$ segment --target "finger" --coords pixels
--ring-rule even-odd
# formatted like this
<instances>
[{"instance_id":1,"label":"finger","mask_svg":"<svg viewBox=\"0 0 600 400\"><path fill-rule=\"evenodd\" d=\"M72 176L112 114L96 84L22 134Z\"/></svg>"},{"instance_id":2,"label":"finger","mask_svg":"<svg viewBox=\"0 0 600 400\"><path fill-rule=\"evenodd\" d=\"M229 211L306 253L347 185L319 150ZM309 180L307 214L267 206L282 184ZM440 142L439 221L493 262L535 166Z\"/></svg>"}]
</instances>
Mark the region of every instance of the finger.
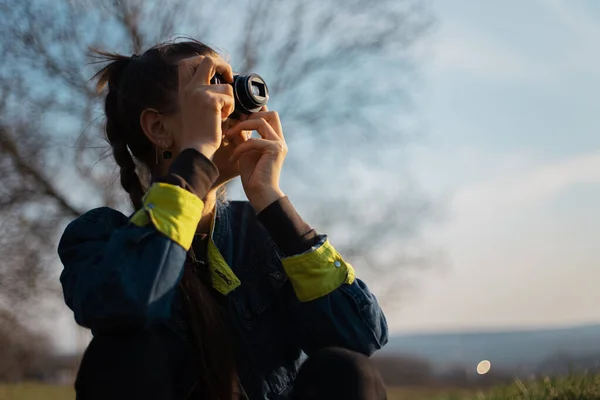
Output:
<instances>
[{"instance_id":1,"label":"finger","mask_svg":"<svg viewBox=\"0 0 600 400\"><path fill-rule=\"evenodd\" d=\"M217 84L213 85L207 85L203 87L208 91L212 93L216 93L228 96L231 100L231 105L232 103L235 107L234 91L232 86L228 84Z\"/></svg>"},{"instance_id":2,"label":"finger","mask_svg":"<svg viewBox=\"0 0 600 400\"><path fill-rule=\"evenodd\" d=\"M226 142L235 144L236 146L240 145L246 141L252 136L252 132L243 130L236 134L230 134L228 128L227 130L223 130L223 135L224 139Z\"/></svg>"},{"instance_id":3,"label":"finger","mask_svg":"<svg viewBox=\"0 0 600 400\"><path fill-rule=\"evenodd\" d=\"M207 85L200 89L202 90L206 90L213 93L217 93L227 95L233 98L233 88L231 85L227 84L216 84L212 85Z\"/></svg>"},{"instance_id":4,"label":"finger","mask_svg":"<svg viewBox=\"0 0 600 400\"><path fill-rule=\"evenodd\" d=\"M239 134L235 134L232 136L228 136L233 142L236 146L240 145L248 140L252 137L252 132L250 131L242 130Z\"/></svg>"},{"instance_id":5,"label":"finger","mask_svg":"<svg viewBox=\"0 0 600 400\"><path fill-rule=\"evenodd\" d=\"M211 90L211 94L217 101L220 107L221 113L221 119L223 120L227 118L234 111L235 107L235 101L233 97L229 91L225 88L215 91ZM217 85L220 86L230 86L228 85Z\"/></svg>"},{"instance_id":6,"label":"finger","mask_svg":"<svg viewBox=\"0 0 600 400\"><path fill-rule=\"evenodd\" d=\"M186 87L191 80L194 75L194 66L201 61L198 57L192 57L190 58L183 59L178 62L178 80L179 88L182 89Z\"/></svg>"},{"instance_id":7,"label":"finger","mask_svg":"<svg viewBox=\"0 0 600 400\"><path fill-rule=\"evenodd\" d=\"M278 142L269 141L269 140L250 138L245 142L236 147L233 151L229 161L234 162L238 160L243 154L252 151L257 151L263 153L270 151L274 153L283 153L282 149Z\"/></svg>"},{"instance_id":8,"label":"finger","mask_svg":"<svg viewBox=\"0 0 600 400\"><path fill-rule=\"evenodd\" d=\"M248 119L254 119L261 118L265 120L273 129L279 137L280 139L284 138L283 132L279 116L276 111L263 111L259 112L253 113L249 115ZM262 107L266 110L266 105Z\"/></svg>"},{"instance_id":9,"label":"finger","mask_svg":"<svg viewBox=\"0 0 600 400\"><path fill-rule=\"evenodd\" d=\"M226 134L227 137L233 137L240 132L244 130L257 131L263 140L264 139L274 141L280 140L280 138L274 130L272 126L264 119L260 118L256 118L252 119L248 119L240 122L230 129Z\"/></svg>"},{"instance_id":10,"label":"finger","mask_svg":"<svg viewBox=\"0 0 600 400\"><path fill-rule=\"evenodd\" d=\"M193 85L209 85L211 80L216 73L220 73L226 81L230 83L233 82L233 73L230 65L219 57L204 57L197 66L194 76L190 84Z\"/></svg>"}]
</instances>

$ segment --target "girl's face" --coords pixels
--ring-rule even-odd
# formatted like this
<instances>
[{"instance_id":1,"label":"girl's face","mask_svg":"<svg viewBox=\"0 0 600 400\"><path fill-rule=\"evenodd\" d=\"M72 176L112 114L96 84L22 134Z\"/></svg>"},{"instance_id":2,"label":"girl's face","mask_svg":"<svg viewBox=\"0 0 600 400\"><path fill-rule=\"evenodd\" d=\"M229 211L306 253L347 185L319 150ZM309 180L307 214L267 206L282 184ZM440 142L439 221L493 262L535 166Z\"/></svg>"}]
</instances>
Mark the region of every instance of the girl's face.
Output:
<instances>
[{"instance_id":1,"label":"girl's face","mask_svg":"<svg viewBox=\"0 0 600 400\"><path fill-rule=\"evenodd\" d=\"M220 147L215 154L213 158L213 162L217 167L220 174L218 179L214 186L219 186L228 181L240 175L238 162L230 163L229 159L232 153L235 148L236 144L223 140ZM227 118L227 119L222 122L222 132L226 132L230 128L240 121Z\"/></svg>"}]
</instances>

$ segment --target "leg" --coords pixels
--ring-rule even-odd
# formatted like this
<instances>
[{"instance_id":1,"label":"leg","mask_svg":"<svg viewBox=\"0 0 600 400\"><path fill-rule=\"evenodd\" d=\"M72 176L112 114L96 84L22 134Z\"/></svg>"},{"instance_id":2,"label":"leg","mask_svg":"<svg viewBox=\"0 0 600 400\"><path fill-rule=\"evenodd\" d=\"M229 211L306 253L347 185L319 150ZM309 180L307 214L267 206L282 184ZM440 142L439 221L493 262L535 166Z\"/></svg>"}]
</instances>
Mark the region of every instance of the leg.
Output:
<instances>
[{"instance_id":1,"label":"leg","mask_svg":"<svg viewBox=\"0 0 600 400\"><path fill-rule=\"evenodd\" d=\"M368 357L352 351L340 348L325 348L312 355L301 367L295 382L291 400L324 400L334 399L357 400L383 400L387 398L385 385L377 369Z\"/></svg>"},{"instance_id":2,"label":"leg","mask_svg":"<svg viewBox=\"0 0 600 400\"><path fill-rule=\"evenodd\" d=\"M167 400L171 399L171 376L168 367L167 353L162 340L154 331L146 330L135 334L119 335L103 335L94 337L84 354L76 379L75 386L78 400L122 399Z\"/></svg>"}]
</instances>

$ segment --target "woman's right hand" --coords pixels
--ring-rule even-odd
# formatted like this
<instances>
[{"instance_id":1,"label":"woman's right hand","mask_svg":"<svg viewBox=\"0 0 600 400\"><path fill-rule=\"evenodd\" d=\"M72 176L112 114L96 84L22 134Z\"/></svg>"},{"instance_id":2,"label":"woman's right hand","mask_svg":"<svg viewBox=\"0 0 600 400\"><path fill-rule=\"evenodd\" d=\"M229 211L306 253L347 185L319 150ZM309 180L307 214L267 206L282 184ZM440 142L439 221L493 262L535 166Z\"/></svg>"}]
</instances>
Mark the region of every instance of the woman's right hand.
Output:
<instances>
[{"instance_id":1,"label":"woman's right hand","mask_svg":"<svg viewBox=\"0 0 600 400\"><path fill-rule=\"evenodd\" d=\"M232 86L228 84L211 84L210 81L216 73L220 73L227 82L233 82L233 75L230 65L217 56L197 56L181 60L178 65L179 83L178 97L181 117L182 129L181 137L177 141L179 152L190 147L199 151L210 160L221 145L222 136L221 125L222 120L226 118L234 111L235 105Z\"/></svg>"}]
</instances>

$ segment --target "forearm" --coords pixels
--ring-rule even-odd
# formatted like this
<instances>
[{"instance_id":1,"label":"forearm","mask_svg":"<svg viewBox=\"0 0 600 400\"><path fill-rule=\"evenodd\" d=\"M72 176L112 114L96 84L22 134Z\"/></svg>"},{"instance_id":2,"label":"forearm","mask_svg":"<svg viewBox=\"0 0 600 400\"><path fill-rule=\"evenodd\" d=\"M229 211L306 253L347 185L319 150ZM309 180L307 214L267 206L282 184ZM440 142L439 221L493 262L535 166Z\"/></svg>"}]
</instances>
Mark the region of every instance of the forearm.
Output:
<instances>
[{"instance_id":1,"label":"forearm","mask_svg":"<svg viewBox=\"0 0 600 400\"><path fill-rule=\"evenodd\" d=\"M386 344L388 339L388 330L386 318L375 297L363 282L357 279L351 285L345 284L327 295L308 302L297 302L291 307L292 329L290 333L305 352L309 355L319 349L332 346L347 348L369 356Z\"/></svg>"},{"instance_id":2,"label":"forearm","mask_svg":"<svg viewBox=\"0 0 600 400\"><path fill-rule=\"evenodd\" d=\"M130 225L121 228L106 230L106 241L81 239L76 231L83 227L74 227L64 235L59 246L59 254L65 267L60 277L66 304L73 310L76 322L95 331L117 331L135 329L146 326L156 320L169 318L174 291L180 279L186 254L185 250L150 227L141 228Z\"/></svg>"},{"instance_id":3,"label":"forearm","mask_svg":"<svg viewBox=\"0 0 600 400\"><path fill-rule=\"evenodd\" d=\"M218 171L211 162L195 150L184 151L173 163L167 175L157 179L144 197L143 206L129 220L119 212L106 208L93 210L83 215L68 226L57 249L65 267L61 276L66 303L74 311L76 320L79 324L95 329L128 329L134 326L143 326L157 319L168 318L174 290L180 280L187 253L202 214L203 204L199 197L206 193L218 175Z\"/></svg>"},{"instance_id":4,"label":"forearm","mask_svg":"<svg viewBox=\"0 0 600 400\"><path fill-rule=\"evenodd\" d=\"M319 238L315 230L308 225L299 215L287 197L283 197L274 202L257 215L260 221L278 247L281 252L282 256L291 256L303 253L311 249L317 242Z\"/></svg>"},{"instance_id":5,"label":"forearm","mask_svg":"<svg viewBox=\"0 0 600 400\"><path fill-rule=\"evenodd\" d=\"M219 176L218 168L207 158L197 150L189 148L182 151L172 163L166 175L154 179L154 182L160 182L178 186L196 195L198 198L203 199Z\"/></svg>"},{"instance_id":6,"label":"forearm","mask_svg":"<svg viewBox=\"0 0 600 400\"><path fill-rule=\"evenodd\" d=\"M201 199L204 198L220 174L215 165L203 155L195 149L186 149L180 153L171 165L167 174L161 177L155 178L153 184L145 195L142 208L132 216L131 221L138 226L146 226L151 224L160 232L183 247L187 251L190 247L203 211L204 205Z\"/></svg>"},{"instance_id":7,"label":"forearm","mask_svg":"<svg viewBox=\"0 0 600 400\"><path fill-rule=\"evenodd\" d=\"M328 346L341 346L369 355L386 344L388 332L386 319L375 297L363 282L355 278L354 268L348 264L331 244L326 235L318 235L298 214L288 199L284 198L272 204L259 214L259 218L280 250L283 267L292 284L294 294L290 300L290 309L293 322L293 334L300 345L307 353Z\"/></svg>"}]
</instances>

